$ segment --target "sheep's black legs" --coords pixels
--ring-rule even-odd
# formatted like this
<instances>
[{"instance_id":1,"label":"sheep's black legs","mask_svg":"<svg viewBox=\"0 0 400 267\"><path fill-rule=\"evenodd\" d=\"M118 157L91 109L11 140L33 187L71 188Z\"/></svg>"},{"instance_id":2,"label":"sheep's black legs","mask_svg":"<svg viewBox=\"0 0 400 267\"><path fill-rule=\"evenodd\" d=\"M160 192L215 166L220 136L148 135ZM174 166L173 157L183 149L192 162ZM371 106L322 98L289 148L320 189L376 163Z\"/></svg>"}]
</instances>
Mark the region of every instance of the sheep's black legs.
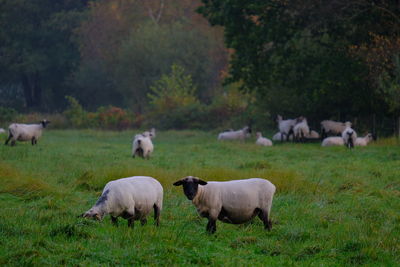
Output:
<instances>
[{"instance_id":1,"label":"sheep's black legs","mask_svg":"<svg viewBox=\"0 0 400 267\"><path fill-rule=\"evenodd\" d=\"M34 136L31 140L32 147L35 143L35 139Z\"/></svg>"},{"instance_id":2,"label":"sheep's black legs","mask_svg":"<svg viewBox=\"0 0 400 267\"><path fill-rule=\"evenodd\" d=\"M154 209L154 215L155 225L158 226L159 226L160 208L159 210L159 208L155 203L153 207Z\"/></svg>"},{"instance_id":3,"label":"sheep's black legs","mask_svg":"<svg viewBox=\"0 0 400 267\"><path fill-rule=\"evenodd\" d=\"M264 229L270 231L272 228L272 223L270 219L269 221L269 218L267 217L269 217L267 212L261 210L258 215L259 218L263 221L264 225Z\"/></svg>"},{"instance_id":4,"label":"sheep's black legs","mask_svg":"<svg viewBox=\"0 0 400 267\"><path fill-rule=\"evenodd\" d=\"M6 140L5 144L6 146L11 139L12 137L12 134L10 133L7 140Z\"/></svg>"},{"instance_id":5,"label":"sheep's black legs","mask_svg":"<svg viewBox=\"0 0 400 267\"><path fill-rule=\"evenodd\" d=\"M111 216L111 221L114 226L118 226L118 218L116 217Z\"/></svg>"},{"instance_id":6,"label":"sheep's black legs","mask_svg":"<svg viewBox=\"0 0 400 267\"><path fill-rule=\"evenodd\" d=\"M140 220L142 226L143 226L147 223L147 219L145 218L144 218Z\"/></svg>"},{"instance_id":7,"label":"sheep's black legs","mask_svg":"<svg viewBox=\"0 0 400 267\"><path fill-rule=\"evenodd\" d=\"M209 219L206 229L210 234L212 234L216 232L216 220L214 219Z\"/></svg>"}]
</instances>

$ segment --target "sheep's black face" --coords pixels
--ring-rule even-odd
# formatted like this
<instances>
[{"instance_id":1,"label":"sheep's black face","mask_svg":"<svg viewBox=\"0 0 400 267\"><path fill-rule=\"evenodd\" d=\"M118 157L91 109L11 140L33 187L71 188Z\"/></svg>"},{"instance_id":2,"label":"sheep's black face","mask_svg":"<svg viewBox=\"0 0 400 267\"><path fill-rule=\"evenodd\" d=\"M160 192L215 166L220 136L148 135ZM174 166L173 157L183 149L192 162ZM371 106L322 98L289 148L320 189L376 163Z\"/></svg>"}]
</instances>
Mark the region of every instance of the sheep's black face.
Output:
<instances>
[{"instance_id":1,"label":"sheep's black face","mask_svg":"<svg viewBox=\"0 0 400 267\"><path fill-rule=\"evenodd\" d=\"M182 179L174 183L173 185L176 186L182 185L184 193L189 200L193 200L197 193L198 189L198 185L205 185L208 183L195 177L189 176L187 177Z\"/></svg>"}]
</instances>

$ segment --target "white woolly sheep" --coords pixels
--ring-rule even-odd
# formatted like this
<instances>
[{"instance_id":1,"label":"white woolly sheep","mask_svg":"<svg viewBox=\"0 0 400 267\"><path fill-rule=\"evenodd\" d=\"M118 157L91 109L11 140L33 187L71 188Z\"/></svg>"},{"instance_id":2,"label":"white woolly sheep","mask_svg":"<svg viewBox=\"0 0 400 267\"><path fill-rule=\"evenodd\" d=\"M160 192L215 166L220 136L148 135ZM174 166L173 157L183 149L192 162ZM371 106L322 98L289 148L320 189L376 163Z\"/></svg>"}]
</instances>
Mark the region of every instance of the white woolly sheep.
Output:
<instances>
[{"instance_id":1,"label":"white woolly sheep","mask_svg":"<svg viewBox=\"0 0 400 267\"><path fill-rule=\"evenodd\" d=\"M307 119L303 117L301 117L298 119L298 123L294 126L293 130L296 142L297 141L304 141L306 136L310 131L310 129L307 122Z\"/></svg>"},{"instance_id":2,"label":"white woolly sheep","mask_svg":"<svg viewBox=\"0 0 400 267\"><path fill-rule=\"evenodd\" d=\"M0 128L0 134L7 132L2 128Z\"/></svg>"},{"instance_id":3,"label":"white woolly sheep","mask_svg":"<svg viewBox=\"0 0 400 267\"><path fill-rule=\"evenodd\" d=\"M328 137L327 136L328 134L335 135L341 135L347 126L345 125L349 125L351 128L351 122L345 122L345 123L333 121L331 120L325 120L321 122L321 134L322 138Z\"/></svg>"},{"instance_id":4,"label":"white woolly sheep","mask_svg":"<svg viewBox=\"0 0 400 267\"><path fill-rule=\"evenodd\" d=\"M216 219L226 223L239 224L249 221L257 215L264 222L264 228L270 230L272 226L270 218L270 212L272 205L273 196L276 189L274 185L267 180L259 178L254 178L242 180L237 180L221 182L206 182L196 177L188 176L176 182L172 185L177 186L183 185L183 191L186 196L195 206L200 216L208 218L208 223L206 229L208 232L213 233L216 231Z\"/></svg>"},{"instance_id":5,"label":"white woolly sheep","mask_svg":"<svg viewBox=\"0 0 400 267\"><path fill-rule=\"evenodd\" d=\"M83 214L82 217L89 218L93 218L101 221L105 215L110 214L112 223L116 225L118 221L118 216L128 220L128 227L134 227L134 220L140 220L143 226L147 221L147 217L153 208L154 212L154 219L157 226L159 225L159 220L163 202L163 188L157 180L151 177L143 176L134 176L132 177L124 178L108 182L104 188L101 196L93 207Z\"/></svg>"},{"instance_id":6,"label":"white woolly sheep","mask_svg":"<svg viewBox=\"0 0 400 267\"><path fill-rule=\"evenodd\" d=\"M353 148L357 138L357 134L354 129L351 128L351 123L347 122L346 123L346 127L344 131L342 132L342 136L345 146L349 148Z\"/></svg>"},{"instance_id":7,"label":"white woolly sheep","mask_svg":"<svg viewBox=\"0 0 400 267\"><path fill-rule=\"evenodd\" d=\"M11 146L15 145L16 141L31 141L32 145L35 145L42 134L42 130L51 122L45 119L38 124L22 124L14 123L9 126L9 134L8 138L5 143L6 146L11 139Z\"/></svg>"},{"instance_id":8,"label":"white woolly sheep","mask_svg":"<svg viewBox=\"0 0 400 267\"><path fill-rule=\"evenodd\" d=\"M153 144L149 135L137 134L134 139L132 145L132 157L134 158L136 155L143 158L149 159L150 157L153 152L154 148Z\"/></svg>"},{"instance_id":9,"label":"white woolly sheep","mask_svg":"<svg viewBox=\"0 0 400 267\"><path fill-rule=\"evenodd\" d=\"M284 139L284 135L282 133L278 132L272 137L273 142L274 141L282 141ZM293 135L290 135L288 139L290 140L288 141L293 141Z\"/></svg>"},{"instance_id":10,"label":"white woolly sheep","mask_svg":"<svg viewBox=\"0 0 400 267\"><path fill-rule=\"evenodd\" d=\"M286 137L286 141L289 141L290 136L293 135L293 129L297 122L297 120L295 119L291 119L283 120L282 116L278 115L277 116L278 127L281 134L281 141L283 141L283 138Z\"/></svg>"},{"instance_id":11,"label":"white woolly sheep","mask_svg":"<svg viewBox=\"0 0 400 267\"><path fill-rule=\"evenodd\" d=\"M273 145L271 140L267 139L269 138L262 137L262 133L261 132L257 132L256 135L257 138L256 143L258 145L267 146L271 146Z\"/></svg>"},{"instance_id":12,"label":"white woolly sheep","mask_svg":"<svg viewBox=\"0 0 400 267\"><path fill-rule=\"evenodd\" d=\"M243 129L235 131L229 131L223 132L218 135L218 140L240 140L244 141L244 139L250 137L251 130L250 127L247 126L243 128Z\"/></svg>"},{"instance_id":13,"label":"white woolly sheep","mask_svg":"<svg viewBox=\"0 0 400 267\"><path fill-rule=\"evenodd\" d=\"M323 140L321 146L342 146L344 145L344 141L342 137L338 137L334 136L336 137L328 137Z\"/></svg>"},{"instance_id":14,"label":"white woolly sheep","mask_svg":"<svg viewBox=\"0 0 400 267\"><path fill-rule=\"evenodd\" d=\"M319 133L313 130L312 130L308 133L307 133L305 137L308 139L319 139L320 137Z\"/></svg>"},{"instance_id":15,"label":"white woolly sheep","mask_svg":"<svg viewBox=\"0 0 400 267\"><path fill-rule=\"evenodd\" d=\"M370 133L369 133L364 137L360 137L356 138L355 145L356 146L367 146L369 142L371 142L373 139L373 135Z\"/></svg>"}]
</instances>

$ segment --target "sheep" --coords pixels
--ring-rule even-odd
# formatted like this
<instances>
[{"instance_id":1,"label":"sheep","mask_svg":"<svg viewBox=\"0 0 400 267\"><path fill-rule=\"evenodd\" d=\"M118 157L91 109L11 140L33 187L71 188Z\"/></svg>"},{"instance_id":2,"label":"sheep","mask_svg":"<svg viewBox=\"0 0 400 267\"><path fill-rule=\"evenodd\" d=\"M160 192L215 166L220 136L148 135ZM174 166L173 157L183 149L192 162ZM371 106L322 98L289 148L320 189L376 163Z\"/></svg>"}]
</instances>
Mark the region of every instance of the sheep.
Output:
<instances>
[{"instance_id":1,"label":"sheep","mask_svg":"<svg viewBox=\"0 0 400 267\"><path fill-rule=\"evenodd\" d=\"M319 133L313 130L310 130L310 132L306 133L305 137L308 139L319 139L320 137Z\"/></svg>"},{"instance_id":2,"label":"sheep","mask_svg":"<svg viewBox=\"0 0 400 267\"><path fill-rule=\"evenodd\" d=\"M2 134L6 132L3 128L0 128L0 134Z\"/></svg>"},{"instance_id":3,"label":"sheep","mask_svg":"<svg viewBox=\"0 0 400 267\"><path fill-rule=\"evenodd\" d=\"M282 116L278 115L277 116L278 127L281 134L281 140L282 142L285 135L286 137L286 141L289 141L290 136L293 135L293 129L297 122L297 120L295 119L290 119L284 120L283 121Z\"/></svg>"},{"instance_id":4,"label":"sheep","mask_svg":"<svg viewBox=\"0 0 400 267\"><path fill-rule=\"evenodd\" d=\"M41 123L35 124L22 124L14 123L9 126L9 135L7 140L6 140L5 144L6 146L11 139L11 146L15 145L16 141L31 141L32 145L33 145L37 144L37 140L41 137L42 133L42 130L51 122L45 119L40 122Z\"/></svg>"},{"instance_id":5,"label":"sheep","mask_svg":"<svg viewBox=\"0 0 400 267\"><path fill-rule=\"evenodd\" d=\"M273 141L281 141L283 140L283 136L284 136L281 132L277 132L272 138ZM289 135L291 136L288 136L289 141L293 141L293 135Z\"/></svg>"},{"instance_id":6,"label":"sheep","mask_svg":"<svg viewBox=\"0 0 400 267\"><path fill-rule=\"evenodd\" d=\"M150 213L153 208L154 214L155 225L159 226L160 215L161 213L163 201L163 188L159 182L154 178L146 176L132 176L134 177L123 178L108 182L104 188L102 194L93 207L81 215L83 218L93 218L101 221L107 214L111 214L111 220L114 225L118 225L118 216L128 220L128 227L134 227L134 220L139 220L143 226L147 221L146 217Z\"/></svg>"},{"instance_id":7,"label":"sheep","mask_svg":"<svg viewBox=\"0 0 400 267\"><path fill-rule=\"evenodd\" d=\"M369 133L364 137L357 137L355 142L355 146L368 146L366 145L374 139L372 134L370 133Z\"/></svg>"},{"instance_id":8,"label":"sheep","mask_svg":"<svg viewBox=\"0 0 400 267\"><path fill-rule=\"evenodd\" d=\"M300 141L304 141L306 136L310 131L310 129L307 122L307 119L303 117L300 117L297 121L299 122L294 126L293 130L295 138L295 140Z\"/></svg>"},{"instance_id":9,"label":"sheep","mask_svg":"<svg viewBox=\"0 0 400 267\"><path fill-rule=\"evenodd\" d=\"M146 137L150 137L152 139L156 137L155 127L154 129L153 127L150 131L146 131L141 134Z\"/></svg>"},{"instance_id":10,"label":"sheep","mask_svg":"<svg viewBox=\"0 0 400 267\"><path fill-rule=\"evenodd\" d=\"M256 143L258 145L267 146L271 146L273 145L271 141L271 140L267 139L269 138L262 137L262 133L261 132L257 132L256 135L257 138Z\"/></svg>"},{"instance_id":11,"label":"sheep","mask_svg":"<svg viewBox=\"0 0 400 267\"><path fill-rule=\"evenodd\" d=\"M272 226L270 218L270 212L274 193L276 189L274 185L267 180L259 178L253 178L241 180L236 180L221 182L207 182L202 180L197 177L187 176L175 182L173 185L178 186L182 185L184 193L189 200L194 204L200 216L208 218L208 223L206 229L209 233L215 233L216 229L216 219L226 223L241 224L249 221L257 215L263 221L264 229L271 230Z\"/></svg>"},{"instance_id":12,"label":"sheep","mask_svg":"<svg viewBox=\"0 0 400 267\"><path fill-rule=\"evenodd\" d=\"M328 133L334 135L341 135L344 130L345 130L346 126L346 125L350 125L351 128L351 122L348 122L348 121L344 123L330 120L325 120L321 122L321 134L322 138L326 138Z\"/></svg>"},{"instance_id":13,"label":"sheep","mask_svg":"<svg viewBox=\"0 0 400 267\"><path fill-rule=\"evenodd\" d=\"M154 148L153 144L149 135L137 134L134 139L132 145L132 156L134 159L136 155L143 158L149 159L154 150Z\"/></svg>"},{"instance_id":14,"label":"sheep","mask_svg":"<svg viewBox=\"0 0 400 267\"><path fill-rule=\"evenodd\" d=\"M250 137L251 129L251 128L247 126L243 128L243 129L235 131L228 131L220 133L219 132L218 139L219 140L240 140L244 141L244 139Z\"/></svg>"},{"instance_id":15,"label":"sheep","mask_svg":"<svg viewBox=\"0 0 400 267\"><path fill-rule=\"evenodd\" d=\"M347 122L346 123L346 127L344 131L342 132L342 136L345 146L351 149L352 148L353 148L357 138L357 134L351 127L351 123Z\"/></svg>"},{"instance_id":16,"label":"sheep","mask_svg":"<svg viewBox=\"0 0 400 267\"><path fill-rule=\"evenodd\" d=\"M322 142L321 146L340 146L344 145L344 141L342 137L329 137L325 138Z\"/></svg>"}]
</instances>

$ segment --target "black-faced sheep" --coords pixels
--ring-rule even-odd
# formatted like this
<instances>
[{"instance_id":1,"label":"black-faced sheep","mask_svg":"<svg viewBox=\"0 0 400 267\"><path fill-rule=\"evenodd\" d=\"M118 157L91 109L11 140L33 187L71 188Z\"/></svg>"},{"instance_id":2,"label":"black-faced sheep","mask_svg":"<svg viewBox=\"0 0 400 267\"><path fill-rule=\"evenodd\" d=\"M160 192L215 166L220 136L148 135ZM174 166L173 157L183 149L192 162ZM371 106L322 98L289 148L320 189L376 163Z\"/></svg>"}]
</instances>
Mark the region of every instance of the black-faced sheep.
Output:
<instances>
[{"instance_id":1,"label":"black-faced sheep","mask_svg":"<svg viewBox=\"0 0 400 267\"><path fill-rule=\"evenodd\" d=\"M348 125L351 127L351 123L349 122L344 123L342 122L338 122L330 120L325 120L321 122L321 138L326 138L328 134L335 135L341 135L342 133Z\"/></svg>"},{"instance_id":2,"label":"black-faced sheep","mask_svg":"<svg viewBox=\"0 0 400 267\"><path fill-rule=\"evenodd\" d=\"M345 146L351 149L352 148L353 148L357 138L357 133L351 128L351 124L348 122L346 122L346 127L344 131L342 132L342 136Z\"/></svg>"},{"instance_id":3,"label":"black-faced sheep","mask_svg":"<svg viewBox=\"0 0 400 267\"><path fill-rule=\"evenodd\" d=\"M264 228L270 230L272 226L270 218L270 212L272 205L273 196L276 189L274 185L267 180L259 178L254 178L242 180L237 180L221 182L207 182L192 176L188 176L177 181L172 185L177 186L182 185L184 193L189 200L194 204L200 216L208 218L208 223L206 229L208 232L213 233L216 231L216 219L226 223L241 224L246 222L257 216L264 222Z\"/></svg>"},{"instance_id":4,"label":"black-faced sheep","mask_svg":"<svg viewBox=\"0 0 400 267\"><path fill-rule=\"evenodd\" d=\"M51 122L45 119L38 124L22 124L14 123L9 126L9 134L8 138L5 143L6 146L11 139L11 145L14 146L17 140L18 141L31 141L32 145L38 144L37 143L38 139L41 137L43 129Z\"/></svg>"},{"instance_id":5,"label":"black-faced sheep","mask_svg":"<svg viewBox=\"0 0 400 267\"><path fill-rule=\"evenodd\" d=\"M283 120L282 116L278 115L277 114L277 119L279 131L281 134L281 141L283 141L285 136L287 142L288 141L289 141L290 136L293 135L294 135L293 129L297 122L297 120L295 119L291 119Z\"/></svg>"},{"instance_id":6,"label":"black-faced sheep","mask_svg":"<svg viewBox=\"0 0 400 267\"><path fill-rule=\"evenodd\" d=\"M160 183L155 178L144 176L136 176L120 179L108 182L104 188L101 196L93 207L83 214L82 217L89 218L93 218L101 221L105 215L110 214L112 223L117 224L118 216L128 220L128 226L133 227L134 223L134 220L140 220L142 225L146 223L148 214L154 209L154 215L155 223L158 227L163 200L163 189Z\"/></svg>"}]
</instances>

